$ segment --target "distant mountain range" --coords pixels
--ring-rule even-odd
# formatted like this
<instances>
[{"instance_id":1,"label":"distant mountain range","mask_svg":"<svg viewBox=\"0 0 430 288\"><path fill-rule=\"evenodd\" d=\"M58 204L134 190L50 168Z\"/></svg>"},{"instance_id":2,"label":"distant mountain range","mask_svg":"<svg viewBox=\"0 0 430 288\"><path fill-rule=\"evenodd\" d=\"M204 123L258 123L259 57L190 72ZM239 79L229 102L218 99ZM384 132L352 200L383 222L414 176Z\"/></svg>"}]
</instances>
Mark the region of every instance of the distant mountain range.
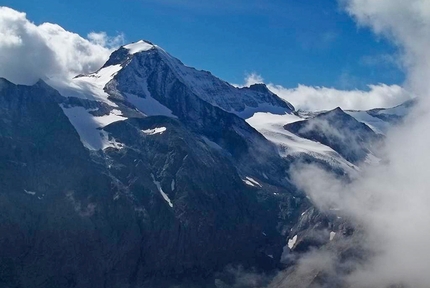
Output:
<instances>
[{"instance_id":1,"label":"distant mountain range","mask_svg":"<svg viewBox=\"0 0 430 288\"><path fill-rule=\"evenodd\" d=\"M347 236L352 231L345 221L318 211L305 194L290 181L290 173L296 163L313 163L344 178L358 172L357 164L379 162L378 148L383 142L388 128L401 122L415 102L411 101L394 108L365 111L344 111L339 108L329 111L299 111L273 93L263 84L237 88L207 72L188 67L156 45L144 40L118 48L100 70L88 75L79 75L69 81L46 79L31 86L16 85L5 79L0 80L0 287L231 287L234 281L225 268L230 265L269 274L294 265L291 255L324 245L332 241L335 234ZM316 231L327 234L324 238L314 236Z\"/></svg>"}]
</instances>

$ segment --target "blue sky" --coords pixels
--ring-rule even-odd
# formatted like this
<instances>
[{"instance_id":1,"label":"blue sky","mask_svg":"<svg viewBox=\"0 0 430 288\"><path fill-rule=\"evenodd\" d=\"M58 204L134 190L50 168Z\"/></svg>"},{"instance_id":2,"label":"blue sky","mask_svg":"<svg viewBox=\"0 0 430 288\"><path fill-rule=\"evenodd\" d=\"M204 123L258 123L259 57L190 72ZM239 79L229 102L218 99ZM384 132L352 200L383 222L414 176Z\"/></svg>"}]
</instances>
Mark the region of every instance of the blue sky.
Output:
<instances>
[{"instance_id":1,"label":"blue sky","mask_svg":"<svg viewBox=\"0 0 430 288\"><path fill-rule=\"evenodd\" d=\"M242 83L246 74L255 72L263 76L266 81L289 87L296 87L298 83L313 86L324 86L342 89L365 88L367 84L385 83L390 84L402 83L405 77L395 62L396 50L389 42L375 36L366 28L359 28L356 24L339 6L336 0L304 0L300 1L284 0L234 0L202 1L182 0L119 0L89 1L77 0L73 1L53 0L34 1L22 0L3 0L1 4L26 13L28 18L37 24L44 22L56 23L68 30L84 36L93 31L104 31L113 36L123 32L127 42L143 39L149 40L159 45L188 65L211 72L221 78L233 83Z\"/></svg>"}]
</instances>

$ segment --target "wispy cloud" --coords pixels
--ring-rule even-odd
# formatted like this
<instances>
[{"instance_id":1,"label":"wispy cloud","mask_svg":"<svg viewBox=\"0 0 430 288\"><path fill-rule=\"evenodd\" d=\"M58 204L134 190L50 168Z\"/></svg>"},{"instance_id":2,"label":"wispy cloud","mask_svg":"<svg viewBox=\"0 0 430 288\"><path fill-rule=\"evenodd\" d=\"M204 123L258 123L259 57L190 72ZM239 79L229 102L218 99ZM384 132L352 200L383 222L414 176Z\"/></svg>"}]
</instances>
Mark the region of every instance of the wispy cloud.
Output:
<instances>
[{"instance_id":1,"label":"wispy cloud","mask_svg":"<svg viewBox=\"0 0 430 288\"><path fill-rule=\"evenodd\" d=\"M297 35L297 41L300 45L303 50L308 51L328 50L336 42L339 37L339 33L333 30L328 30L318 33L313 32L315 31L306 31Z\"/></svg>"},{"instance_id":2,"label":"wispy cloud","mask_svg":"<svg viewBox=\"0 0 430 288\"><path fill-rule=\"evenodd\" d=\"M377 54L373 55L366 55L362 56L359 60L359 63L364 66L371 67L375 67L380 66L401 68L402 63L399 59L399 55L389 54Z\"/></svg>"}]
</instances>

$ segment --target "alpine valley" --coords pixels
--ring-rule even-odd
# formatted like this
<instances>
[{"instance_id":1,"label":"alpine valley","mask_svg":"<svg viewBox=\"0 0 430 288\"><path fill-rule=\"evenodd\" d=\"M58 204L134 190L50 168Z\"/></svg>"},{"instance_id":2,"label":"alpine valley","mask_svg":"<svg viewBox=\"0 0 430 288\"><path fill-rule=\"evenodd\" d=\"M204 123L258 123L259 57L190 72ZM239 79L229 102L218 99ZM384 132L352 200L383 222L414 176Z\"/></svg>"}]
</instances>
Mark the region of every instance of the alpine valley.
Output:
<instances>
[{"instance_id":1,"label":"alpine valley","mask_svg":"<svg viewBox=\"0 0 430 288\"><path fill-rule=\"evenodd\" d=\"M296 261L301 253L335 243L354 234L355 229L333 206L332 213L320 213L305 193L296 187L291 179L291 173L299 164L314 164L346 181L360 172L359 165L373 165L384 158L378 152L388 128L401 122L415 102L410 101L394 108L363 111L343 111L340 107L330 111L297 111L291 104L275 95L263 83L246 87L235 87L207 72L188 67L156 45L145 40L120 47L99 70L89 75L79 75L67 82L54 79L44 79L31 86L17 85L3 78L0 82L0 287L105 287L262 287L278 274L278 287L311 287L315 281L330 281L315 275L306 279L298 278L294 270ZM252 273L266 276L254 285L237 283L238 273ZM355 246L343 249L344 257L353 257Z\"/></svg>"}]
</instances>

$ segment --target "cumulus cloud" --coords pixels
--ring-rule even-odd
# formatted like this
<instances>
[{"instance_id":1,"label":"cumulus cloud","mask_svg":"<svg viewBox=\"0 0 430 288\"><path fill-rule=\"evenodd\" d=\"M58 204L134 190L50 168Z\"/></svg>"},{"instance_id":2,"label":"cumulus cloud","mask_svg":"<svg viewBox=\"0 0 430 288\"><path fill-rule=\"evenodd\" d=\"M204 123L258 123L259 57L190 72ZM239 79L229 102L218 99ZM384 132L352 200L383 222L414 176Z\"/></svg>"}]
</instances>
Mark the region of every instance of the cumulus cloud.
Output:
<instances>
[{"instance_id":1,"label":"cumulus cloud","mask_svg":"<svg viewBox=\"0 0 430 288\"><path fill-rule=\"evenodd\" d=\"M113 48L123 43L123 36L109 37L104 33L90 33L87 40L77 34L67 31L55 24L47 23L36 25L28 20L26 14L6 7L0 7L0 76L18 84L32 84L39 79L55 77L66 78L74 77L78 74L92 72L98 69L108 58Z\"/></svg>"},{"instance_id":2,"label":"cumulus cloud","mask_svg":"<svg viewBox=\"0 0 430 288\"><path fill-rule=\"evenodd\" d=\"M399 85L388 85L384 84L374 85L369 85L369 91L357 90L341 90L333 88L308 86L299 84L296 88L286 88L280 85L269 83L267 85L269 89L280 97L289 102L298 109L315 111L326 110L330 110L338 107L349 110L366 110L376 108L388 108L393 107L413 98L414 96ZM244 86L249 86L256 83L264 83L263 76L253 73L246 76Z\"/></svg>"},{"instance_id":3,"label":"cumulus cloud","mask_svg":"<svg viewBox=\"0 0 430 288\"><path fill-rule=\"evenodd\" d=\"M430 84L428 80L430 73L430 0L399 1L395 0L344 0L344 7L360 24L370 27L374 32L393 40L402 52L401 60L407 73L407 87L419 97L418 105L402 126L395 128L388 133L385 147L383 151L384 159L378 165L361 167L361 174L351 182L345 183L326 172L312 166L297 170L293 176L295 183L310 195L313 202L323 211L328 211L333 207L340 208L341 214L351 220L361 231L360 245L369 253L364 262L356 265L345 274L343 278L347 287L398 287L423 288L429 286L430 278L428 271L430 264L430 251L428 247L430 214L430 178L428 174L430 138L428 127L430 120ZM308 261L312 261L312 257L307 256Z\"/></svg>"}]
</instances>

